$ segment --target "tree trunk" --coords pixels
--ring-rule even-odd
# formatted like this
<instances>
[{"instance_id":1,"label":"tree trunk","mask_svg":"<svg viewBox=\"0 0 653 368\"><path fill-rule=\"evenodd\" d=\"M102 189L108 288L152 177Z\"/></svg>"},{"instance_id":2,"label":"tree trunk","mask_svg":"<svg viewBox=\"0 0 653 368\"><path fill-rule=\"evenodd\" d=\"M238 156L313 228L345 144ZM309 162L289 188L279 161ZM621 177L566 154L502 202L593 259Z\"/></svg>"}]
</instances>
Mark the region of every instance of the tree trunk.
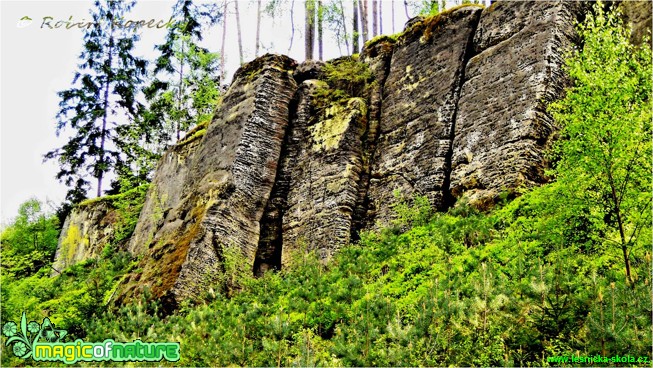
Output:
<instances>
[{"instance_id":1,"label":"tree trunk","mask_svg":"<svg viewBox=\"0 0 653 368\"><path fill-rule=\"evenodd\" d=\"M395 1L393 0L391 2L391 15L392 29L392 33L394 34L396 33L395 28Z\"/></svg>"},{"instance_id":2,"label":"tree trunk","mask_svg":"<svg viewBox=\"0 0 653 368\"><path fill-rule=\"evenodd\" d=\"M374 37L378 35L378 7L377 0L372 0L372 36Z\"/></svg>"},{"instance_id":3,"label":"tree trunk","mask_svg":"<svg viewBox=\"0 0 653 368\"><path fill-rule=\"evenodd\" d=\"M291 28L291 34L289 47L287 52L289 55L293 44L293 43L295 31L294 22L294 7L295 1L293 0L291 2L290 14Z\"/></svg>"},{"instance_id":4,"label":"tree trunk","mask_svg":"<svg viewBox=\"0 0 653 368\"><path fill-rule=\"evenodd\" d=\"M625 268L627 280L630 286L634 288L634 286L631 275L630 265L627 247L627 243L624 226L624 222L622 217L620 205L620 201L616 193L616 187L612 173L612 167L608 167L608 177L611 190L612 202L612 206L616 216L620 235L621 243L621 247L624 259L625 264Z\"/></svg>"},{"instance_id":5,"label":"tree trunk","mask_svg":"<svg viewBox=\"0 0 653 368\"><path fill-rule=\"evenodd\" d=\"M343 35L345 42L346 50L349 50L349 40L346 25L346 21L344 11L344 6L342 2L342 0L339 0L341 20L343 29L344 37Z\"/></svg>"},{"instance_id":6,"label":"tree trunk","mask_svg":"<svg viewBox=\"0 0 653 368\"><path fill-rule=\"evenodd\" d=\"M315 17L315 7L314 0L306 0L305 3L305 59L309 60L313 59L313 55L315 32L315 23L314 25Z\"/></svg>"},{"instance_id":7,"label":"tree trunk","mask_svg":"<svg viewBox=\"0 0 653 368\"><path fill-rule=\"evenodd\" d=\"M317 8L318 36L318 57L321 62L323 59L323 7L322 0L317 0L318 10Z\"/></svg>"},{"instance_id":8,"label":"tree trunk","mask_svg":"<svg viewBox=\"0 0 653 368\"><path fill-rule=\"evenodd\" d=\"M353 22L352 43L353 45L352 54L356 54L360 52L359 47L359 38L358 15L359 11L358 6L358 0L354 0L353 5Z\"/></svg>"},{"instance_id":9,"label":"tree trunk","mask_svg":"<svg viewBox=\"0 0 653 368\"><path fill-rule=\"evenodd\" d=\"M178 111L181 111L181 102L183 94L183 83L184 61L184 46L182 40L181 51L182 57L180 65L179 74L179 82L177 100L177 107ZM180 139L180 127L181 121L177 120L176 123L176 138L178 142Z\"/></svg>"},{"instance_id":10,"label":"tree trunk","mask_svg":"<svg viewBox=\"0 0 653 368\"><path fill-rule=\"evenodd\" d=\"M111 22L108 57L108 63L109 69L107 72L107 78L104 91L104 99L103 114L100 147L99 151L100 155L98 164L101 166L97 176L98 185L97 190L97 197L100 197L102 192L102 185L104 170L103 166L104 160L104 150L107 127L107 121L109 105L109 89L113 78L112 67L112 62L114 42L114 38L113 34L114 30L113 22Z\"/></svg>"},{"instance_id":11,"label":"tree trunk","mask_svg":"<svg viewBox=\"0 0 653 368\"><path fill-rule=\"evenodd\" d=\"M244 57L242 43L242 37L240 21L239 13L238 0L236 0L235 3L235 10L237 29L238 44L239 50L240 64L242 65L244 62Z\"/></svg>"},{"instance_id":12,"label":"tree trunk","mask_svg":"<svg viewBox=\"0 0 653 368\"><path fill-rule=\"evenodd\" d=\"M368 40L368 23L367 0L359 0L361 25L362 30L363 46Z\"/></svg>"},{"instance_id":13,"label":"tree trunk","mask_svg":"<svg viewBox=\"0 0 653 368\"><path fill-rule=\"evenodd\" d=\"M378 15L379 33L380 35L383 34L383 22L382 18L383 10L383 2L384 1L380 0L378 2Z\"/></svg>"},{"instance_id":14,"label":"tree trunk","mask_svg":"<svg viewBox=\"0 0 653 368\"><path fill-rule=\"evenodd\" d=\"M257 13L256 34L255 55L257 58L259 55L260 33L261 11L261 0L257 0Z\"/></svg>"},{"instance_id":15,"label":"tree trunk","mask_svg":"<svg viewBox=\"0 0 653 368\"><path fill-rule=\"evenodd\" d=\"M227 7L229 1L225 0L223 8L223 27L222 40L220 60L220 67L221 83L224 83L225 76L225 48L226 42L227 20Z\"/></svg>"}]
</instances>

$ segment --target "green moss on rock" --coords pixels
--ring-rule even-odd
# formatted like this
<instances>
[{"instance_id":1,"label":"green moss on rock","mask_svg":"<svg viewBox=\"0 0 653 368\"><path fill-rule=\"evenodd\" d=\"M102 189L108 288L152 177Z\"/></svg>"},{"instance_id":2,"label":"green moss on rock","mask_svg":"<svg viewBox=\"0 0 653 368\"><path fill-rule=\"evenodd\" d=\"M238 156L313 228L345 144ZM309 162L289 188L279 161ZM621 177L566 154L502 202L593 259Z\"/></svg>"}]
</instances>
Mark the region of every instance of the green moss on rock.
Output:
<instances>
[{"instance_id":1,"label":"green moss on rock","mask_svg":"<svg viewBox=\"0 0 653 368\"><path fill-rule=\"evenodd\" d=\"M477 8L484 9L484 6L480 4L460 4L462 5L455 6L437 14L428 17L414 18L403 34L399 36L399 41L409 41L418 38L423 43L427 43L431 41L435 32L451 22L455 22L460 17L465 16L456 11L466 8Z\"/></svg>"}]
</instances>

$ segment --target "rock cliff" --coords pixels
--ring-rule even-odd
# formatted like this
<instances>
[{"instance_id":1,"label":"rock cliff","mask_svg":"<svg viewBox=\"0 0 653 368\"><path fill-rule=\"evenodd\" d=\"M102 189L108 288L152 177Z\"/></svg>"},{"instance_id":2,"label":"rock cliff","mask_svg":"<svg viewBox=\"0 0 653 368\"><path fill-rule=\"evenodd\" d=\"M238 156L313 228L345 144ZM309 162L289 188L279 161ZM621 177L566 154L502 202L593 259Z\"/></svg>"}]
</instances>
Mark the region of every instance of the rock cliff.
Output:
<instances>
[{"instance_id":1,"label":"rock cliff","mask_svg":"<svg viewBox=\"0 0 653 368\"><path fill-rule=\"evenodd\" d=\"M114 225L118 215L116 210L109 201L95 201L82 204L73 209L66 219L62 228L55 256L55 261L52 266L54 270L52 276L72 265L87 259L94 258L100 256L105 245L110 243L113 239L115 231Z\"/></svg>"},{"instance_id":2,"label":"rock cliff","mask_svg":"<svg viewBox=\"0 0 653 368\"><path fill-rule=\"evenodd\" d=\"M545 150L556 128L544 107L559 94L567 82L561 68L563 52L577 41L573 25L584 11L579 3L534 1L530 2L497 2L488 8L461 6L429 18L418 17L408 22L405 31L397 37L382 36L369 42L361 54L324 63L311 61L299 65L286 56L264 55L239 69L209 125L194 132L163 155L127 249L141 258L139 269L125 278L115 297L121 303L140 294L146 287L169 308L175 308L181 300L200 296L219 279L230 250L240 254L247 268L256 274L286 266L293 252L313 250L325 261L340 247L357 239L358 231L391 221L395 190L405 197L425 195L436 209L445 209L463 197L480 207L489 207L503 193L544 182ZM82 250L103 240L81 230L79 250L71 251L65 240L61 242L58 259L65 259L66 265L97 253ZM69 217L62 239L69 238L78 222L98 222L102 214L80 208Z\"/></svg>"}]
</instances>

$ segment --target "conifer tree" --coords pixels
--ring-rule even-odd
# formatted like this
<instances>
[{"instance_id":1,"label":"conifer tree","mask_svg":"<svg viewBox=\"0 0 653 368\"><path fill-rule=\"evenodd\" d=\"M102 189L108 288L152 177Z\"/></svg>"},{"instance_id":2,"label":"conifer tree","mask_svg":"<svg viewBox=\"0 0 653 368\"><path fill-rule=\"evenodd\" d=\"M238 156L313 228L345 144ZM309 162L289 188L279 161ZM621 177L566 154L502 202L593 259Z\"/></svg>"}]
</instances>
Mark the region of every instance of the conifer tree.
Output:
<instances>
[{"instance_id":1,"label":"conifer tree","mask_svg":"<svg viewBox=\"0 0 653 368\"><path fill-rule=\"evenodd\" d=\"M157 150L162 152L174 135L178 141L182 133L191 127L208 119L212 113L218 96L218 88L220 80L220 72L217 64L220 62L218 55L199 45L202 38L202 24L206 21L215 21L210 15L212 11L195 5L192 0L178 0L173 9L174 24L169 30L164 43L156 47L160 54L155 63L154 73L155 77L151 84L143 90L150 105L148 109L143 115L143 124L147 136L157 143Z\"/></svg>"},{"instance_id":2,"label":"conifer tree","mask_svg":"<svg viewBox=\"0 0 653 368\"><path fill-rule=\"evenodd\" d=\"M67 143L62 147L49 152L45 156L45 160L56 159L61 167L56 177L70 187L66 198L74 203L86 197L90 184L89 175L97 180L97 196L102 195L102 186L105 175L111 171L125 166L127 161L124 151L124 141L118 132L120 126L128 125L134 118L138 110L139 104L136 99L137 92L146 68L146 62L132 55L133 46L138 39L137 29L124 21L126 15L134 5L134 1L96 0L91 11L93 26L85 30L79 68L74 76L71 88L57 93L61 99L57 116L57 135L66 130L72 130L72 135Z\"/></svg>"}]
</instances>

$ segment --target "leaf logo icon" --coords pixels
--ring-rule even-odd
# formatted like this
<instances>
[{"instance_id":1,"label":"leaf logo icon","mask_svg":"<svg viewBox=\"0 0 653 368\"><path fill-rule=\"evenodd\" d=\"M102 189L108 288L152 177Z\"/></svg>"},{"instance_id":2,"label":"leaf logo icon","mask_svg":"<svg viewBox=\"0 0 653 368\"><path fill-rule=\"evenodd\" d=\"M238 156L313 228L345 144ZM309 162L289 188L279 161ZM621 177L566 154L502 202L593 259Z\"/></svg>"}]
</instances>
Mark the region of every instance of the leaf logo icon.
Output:
<instances>
[{"instance_id":1,"label":"leaf logo icon","mask_svg":"<svg viewBox=\"0 0 653 368\"><path fill-rule=\"evenodd\" d=\"M28 16L23 16L17 23L17 27L20 28L24 28L28 26L32 23L32 19Z\"/></svg>"}]
</instances>

